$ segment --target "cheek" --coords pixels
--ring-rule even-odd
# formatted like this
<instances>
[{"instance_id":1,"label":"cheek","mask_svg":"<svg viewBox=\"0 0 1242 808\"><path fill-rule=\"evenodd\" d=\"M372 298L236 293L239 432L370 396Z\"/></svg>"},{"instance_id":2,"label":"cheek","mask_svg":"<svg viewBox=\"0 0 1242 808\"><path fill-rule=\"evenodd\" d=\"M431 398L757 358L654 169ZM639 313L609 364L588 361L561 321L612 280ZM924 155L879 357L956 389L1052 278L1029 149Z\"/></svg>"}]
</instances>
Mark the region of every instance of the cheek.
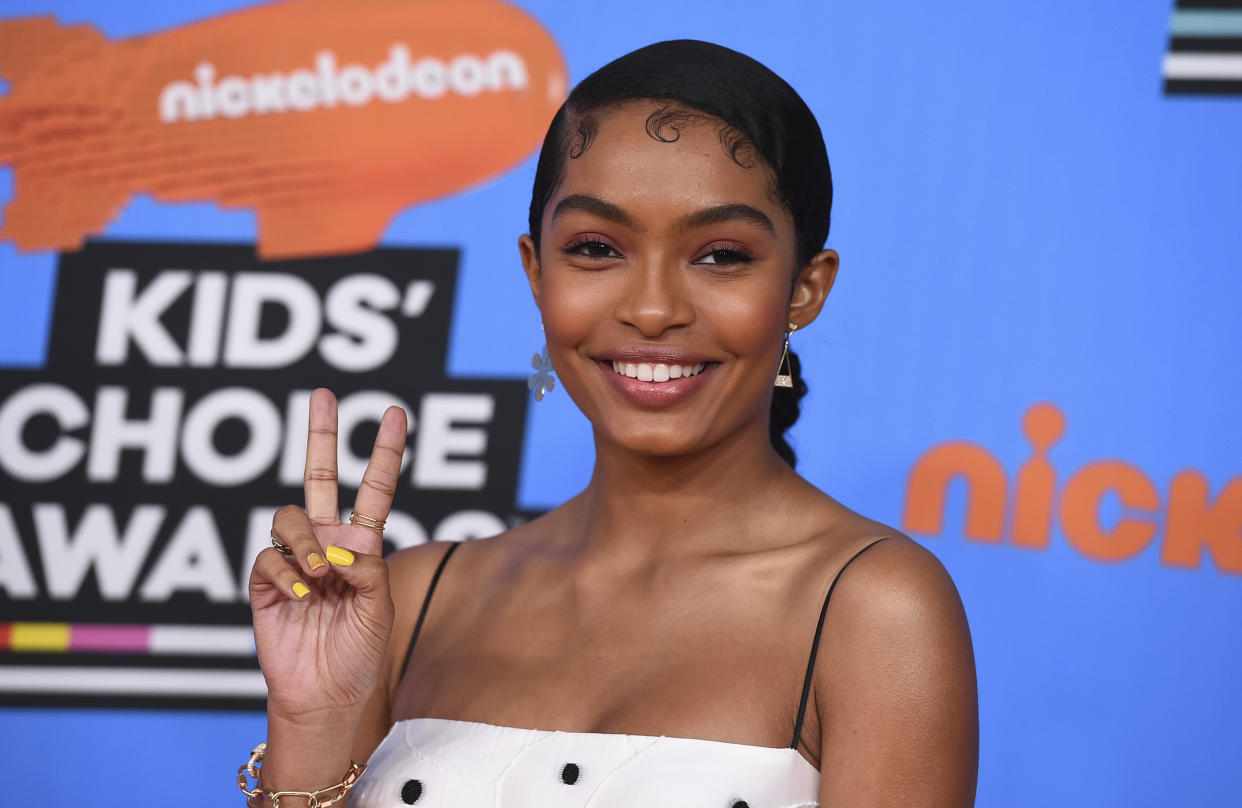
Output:
<instances>
[{"instance_id":1,"label":"cheek","mask_svg":"<svg viewBox=\"0 0 1242 808\"><path fill-rule=\"evenodd\" d=\"M765 359L772 350L779 350L783 340L773 343L784 332L788 322L788 301L783 289L776 286L763 285L742 290L737 294L704 295L699 304L700 318L705 324L709 323L723 345L732 353L740 357Z\"/></svg>"},{"instance_id":2,"label":"cheek","mask_svg":"<svg viewBox=\"0 0 1242 808\"><path fill-rule=\"evenodd\" d=\"M541 294L541 310L544 327L550 339L556 342L569 342L582 337L597 323L606 318L612 306L609 290L602 279L589 275L562 271L545 274Z\"/></svg>"}]
</instances>

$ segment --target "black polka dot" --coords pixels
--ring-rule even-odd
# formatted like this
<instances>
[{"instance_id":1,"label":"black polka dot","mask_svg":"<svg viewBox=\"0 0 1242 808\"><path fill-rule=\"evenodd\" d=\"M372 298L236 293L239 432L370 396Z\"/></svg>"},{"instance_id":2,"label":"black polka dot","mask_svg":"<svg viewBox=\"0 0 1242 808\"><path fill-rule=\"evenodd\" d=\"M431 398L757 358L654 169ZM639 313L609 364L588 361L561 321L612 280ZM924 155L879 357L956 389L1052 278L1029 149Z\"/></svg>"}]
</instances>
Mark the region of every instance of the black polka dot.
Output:
<instances>
[{"instance_id":1,"label":"black polka dot","mask_svg":"<svg viewBox=\"0 0 1242 808\"><path fill-rule=\"evenodd\" d=\"M739 800L732 804L732 808L750 808L747 802Z\"/></svg>"},{"instance_id":2,"label":"black polka dot","mask_svg":"<svg viewBox=\"0 0 1242 808\"><path fill-rule=\"evenodd\" d=\"M422 793L422 785L420 781L416 779L410 779L405 782L401 790L401 798L402 802L408 805L414 804L420 797Z\"/></svg>"},{"instance_id":3,"label":"black polka dot","mask_svg":"<svg viewBox=\"0 0 1242 808\"><path fill-rule=\"evenodd\" d=\"M578 781L580 774L580 769L578 765L573 763L568 763L561 769L561 779L563 783L571 785Z\"/></svg>"}]
</instances>

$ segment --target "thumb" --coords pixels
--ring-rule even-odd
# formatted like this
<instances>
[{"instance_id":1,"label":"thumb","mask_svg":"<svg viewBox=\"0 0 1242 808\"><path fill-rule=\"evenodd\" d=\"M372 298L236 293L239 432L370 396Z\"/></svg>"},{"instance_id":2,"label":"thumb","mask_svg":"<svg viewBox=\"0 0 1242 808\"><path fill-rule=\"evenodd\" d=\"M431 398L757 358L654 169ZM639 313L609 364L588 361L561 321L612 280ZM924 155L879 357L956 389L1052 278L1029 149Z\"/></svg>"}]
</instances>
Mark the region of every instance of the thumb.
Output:
<instances>
[{"instance_id":1,"label":"thumb","mask_svg":"<svg viewBox=\"0 0 1242 808\"><path fill-rule=\"evenodd\" d=\"M354 589L363 606L379 611L372 616L382 617L391 622L393 611L393 606L390 593L388 565L381 556L352 551L335 545L325 547L324 556L337 574Z\"/></svg>"}]
</instances>

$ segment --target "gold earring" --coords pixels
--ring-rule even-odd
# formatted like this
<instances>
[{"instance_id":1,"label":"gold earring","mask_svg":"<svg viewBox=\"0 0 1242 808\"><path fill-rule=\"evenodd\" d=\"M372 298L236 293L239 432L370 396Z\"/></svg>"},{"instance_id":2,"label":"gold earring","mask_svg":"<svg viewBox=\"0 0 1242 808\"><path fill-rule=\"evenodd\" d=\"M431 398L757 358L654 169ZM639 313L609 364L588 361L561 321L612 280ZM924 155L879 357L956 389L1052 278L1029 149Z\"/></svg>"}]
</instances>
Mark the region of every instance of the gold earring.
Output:
<instances>
[{"instance_id":1,"label":"gold earring","mask_svg":"<svg viewBox=\"0 0 1242 808\"><path fill-rule=\"evenodd\" d=\"M778 373L774 382L775 387L791 388L794 386L793 381L793 373L791 365L789 361L789 346L790 336L797 328L796 324L790 323L785 334L784 348L781 360L778 366ZM782 369L787 369L787 372L782 372Z\"/></svg>"}]
</instances>

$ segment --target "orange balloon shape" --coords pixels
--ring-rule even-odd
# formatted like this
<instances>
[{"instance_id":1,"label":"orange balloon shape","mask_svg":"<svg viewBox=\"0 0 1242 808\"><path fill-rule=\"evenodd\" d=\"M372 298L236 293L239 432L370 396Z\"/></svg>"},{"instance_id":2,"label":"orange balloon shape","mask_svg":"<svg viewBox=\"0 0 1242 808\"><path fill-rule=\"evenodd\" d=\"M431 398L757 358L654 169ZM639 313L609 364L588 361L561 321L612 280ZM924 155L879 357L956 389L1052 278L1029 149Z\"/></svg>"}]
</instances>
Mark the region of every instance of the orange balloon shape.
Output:
<instances>
[{"instance_id":1,"label":"orange balloon shape","mask_svg":"<svg viewBox=\"0 0 1242 808\"><path fill-rule=\"evenodd\" d=\"M78 249L87 235L100 233L134 193L145 193L162 202L213 201L225 208L253 208L258 220L258 253L268 259L355 252L372 248L402 208L455 192L507 171L536 149L567 89L563 58L552 36L526 12L494 0L288 0L229 13L148 36L111 42L90 25L61 26L52 16L0 20L0 72L12 86L0 102L0 161L14 168L14 198L4 211L0 236L24 251Z\"/></svg>"}]
</instances>

